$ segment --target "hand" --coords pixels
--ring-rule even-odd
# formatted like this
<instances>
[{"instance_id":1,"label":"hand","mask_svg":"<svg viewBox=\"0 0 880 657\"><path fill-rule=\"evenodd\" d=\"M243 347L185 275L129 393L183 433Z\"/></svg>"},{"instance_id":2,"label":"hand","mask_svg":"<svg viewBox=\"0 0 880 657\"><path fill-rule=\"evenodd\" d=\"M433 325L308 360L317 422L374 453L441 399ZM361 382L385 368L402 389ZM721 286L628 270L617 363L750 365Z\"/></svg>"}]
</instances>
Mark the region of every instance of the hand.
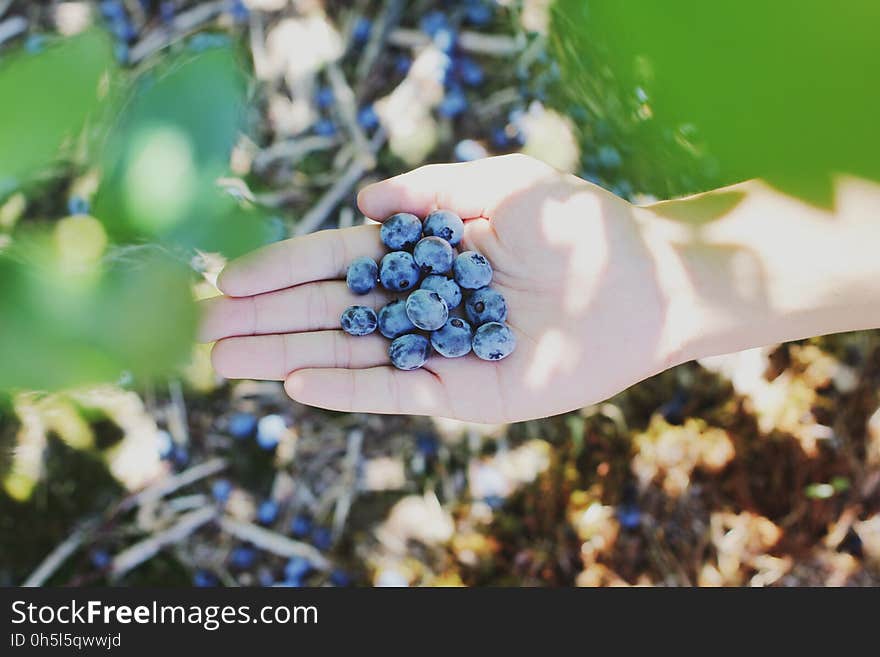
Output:
<instances>
[{"instance_id":1,"label":"hand","mask_svg":"<svg viewBox=\"0 0 880 657\"><path fill-rule=\"evenodd\" d=\"M354 303L380 308L388 298L380 290L363 297L351 294L343 280L348 263L359 254L379 258L384 254L377 225L325 231L273 244L229 264L217 280L225 296L207 300L201 339L216 342L213 353L214 368L225 377L285 380L286 393L303 404L344 411L438 415L480 422L510 422L552 415L599 401L672 364L678 341L666 331L670 301L661 289L657 258L642 240L636 207L596 186L525 156L513 155L460 164L426 166L361 190L357 203L366 216L379 220L402 210L423 217L436 207L452 210L467 221L461 250L475 250L487 256L495 270L493 284L509 301L509 324L519 342L516 351L502 362L484 362L471 355L453 360L433 355L421 371L398 371L388 363L387 340L379 335L352 337L339 330L340 313Z\"/></svg>"}]
</instances>

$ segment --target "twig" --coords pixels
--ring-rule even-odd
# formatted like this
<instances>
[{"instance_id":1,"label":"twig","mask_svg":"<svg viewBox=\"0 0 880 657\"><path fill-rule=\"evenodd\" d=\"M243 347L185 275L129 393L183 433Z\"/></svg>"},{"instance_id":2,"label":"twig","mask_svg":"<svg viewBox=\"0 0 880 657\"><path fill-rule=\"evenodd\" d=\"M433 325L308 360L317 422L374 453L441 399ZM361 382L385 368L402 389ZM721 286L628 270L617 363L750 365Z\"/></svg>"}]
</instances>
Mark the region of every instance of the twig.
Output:
<instances>
[{"instance_id":1,"label":"twig","mask_svg":"<svg viewBox=\"0 0 880 657\"><path fill-rule=\"evenodd\" d=\"M205 524L213 520L218 515L215 507L209 506L191 512L183 516L171 527L140 542L121 552L114 558L109 572L115 577L121 576L157 554L162 548L181 541Z\"/></svg>"},{"instance_id":2,"label":"twig","mask_svg":"<svg viewBox=\"0 0 880 657\"><path fill-rule=\"evenodd\" d=\"M2 17L11 5L13 0L0 0L0 17Z\"/></svg>"},{"instance_id":3,"label":"twig","mask_svg":"<svg viewBox=\"0 0 880 657\"><path fill-rule=\"evenodd\" d=\"M19 16L14 16L0 23L0 45L26 31L28 26L27 20Z\"/></svg>"},{"instance_id":4,"label":"twig","mask_svg":"<svg viewBox=\"0 0 880 657\"><path fill-rule=\"evenodd\" d=\"M361 459L364 431L355 429L348 433L348 442L342 479L345 486L344 493L338 497L335 506L332 530L333 530L334 540L341 536L350 510L357 493L357 475Z\"/></svg>"},{"instance_id":5,"label":"twig","mask_svg":"<svg viewBox=\"0 0 880 657\"><path fill-rule=\"evenodd\" d=\"M371 163L370 169L375 166L374 160L375 154L371 152L369 143L357 120L357 102L353 91L338 64L332 64L327 67L327 75L337 102L338 113L361 155L367 163Z\"/></svg>"},{"instance_id":6,"label":"twig","mask_svg":"<svg viewBox=\"0 0 880 657\"><path fill-rule=\"evenodd\" d=\"M95 526L95 521L83 524L49 554L23 583L22 587L39 587L52 576L57 569L83 544Z\"/></svg>"},{"instance_id":7,"label":"twig","mask_svg":"<svg viewBox=\"0 0 880 657\"><path fill-rule=\"evenodd\" d=\"M393 27L398 24L404 7L402 0L388 0L379 14L380 18L376 25L369 41L364 49L356 71L359 91L361 91L365 80L379 57Z\"/></svg>"},{"instance_id":8,"label":"twig","mask_svg":"<svg viewBox=\"0 0 880 657\"><path fill-rule=\"evenodd\" d=\"M226 468L227 464L226 460L222 458L214 458L186 470L174 476L160 481L145 489L136 495L125 500L120 504L119 512L123 512L150 502L156 501L177 490L221 471Z\"/></svg>"},{"instance_id":9,"label":"twig","mask_svg":"<svg viewBox=\"0 0 880 657\"><path fill-rule=\"evenodd\" d=\"M324 222L329 214L337 205L351 190L369 169L370 171L375 165L374 161L370 167L362 159L358 158L351 163L348 168L327 191L315 205L305 214L301 220L294 225L292 235L302 235L312 232ZM371 141L370 148L374 154L384 141L385 137L384 133L380 128Z\"/></svg>"},{"instance_id":10,"label":"twig","mask_svg":"<svg viewBox=\"0 0 880 657\"><path fill-rule=\"evenodd\" d=\"M225 3L221 0L198 5L187 11L179 14L172 23L170 28L158 28L153 30L131 48L129 57L132 63L137 63L168 45L175 37L195 29L222 13Z\"/></svg>"},{"instance_id":11,"label":"twig","mask_svg":"<svg viewBox=\"0 0 880 657\"><path fill-rule=\"evenodd\" d=\"M468 31L461 31L458 43L461 50L475 54L502 57L508 57L515 54L521 50L523 44L520 40L504 35L490 35L478 32ZM391 44L399 47L416 48L427 46L430 42L430 37L421 31L407 28L398 28L391 32L388 39Z\"/></svg>"},{"instance_id":12,"label":"twig","mask_svg":"<svg viewBox=\"0 0 880 657\"><path fill-rule=\"evenodd\" d=\"M170 397L174 413L169 420L169 428L177 443L184 445L189 445L189 436L187 412L181 384L180 381L175 379L168 383Z\"/></svg>"},{"instance_id":13,"label":"twig","mask_svg":"<svg viewBox=\"0 0 880 657\"><path fill-rule=\"evenodd\" d=\"M314 567L320 570L329 570L332 564L315 548L305 543L294 540L270 530L245 522L237 520L228 516L222 516L219 521L220 528L241 540L249 542L259 548L285 558L302 557L310 561Z\"/></svg>"},{"instance_id":14,"label":"twig","mask_svg":"<svg viewBox=\"0 0 880 657\"><path fill-rule=\"evenodd\" d=\"M254 157L253 168L257 173L263 171L276 161L283 158L291 165L295 164L307 155L313 152L329 149L338 144L338 139L333 137L315 136L309 136L297 139L293 139L276 142L262 150Z\"/></svg>"}]
</instances>

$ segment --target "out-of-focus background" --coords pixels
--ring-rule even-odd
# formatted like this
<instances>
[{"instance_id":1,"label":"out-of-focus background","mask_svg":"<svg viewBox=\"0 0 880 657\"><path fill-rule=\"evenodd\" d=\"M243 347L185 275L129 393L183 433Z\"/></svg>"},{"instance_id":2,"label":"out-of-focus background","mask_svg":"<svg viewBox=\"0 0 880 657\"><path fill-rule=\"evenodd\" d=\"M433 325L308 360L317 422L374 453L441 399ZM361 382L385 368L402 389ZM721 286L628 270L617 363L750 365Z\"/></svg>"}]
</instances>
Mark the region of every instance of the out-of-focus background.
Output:
<instances>
[{"instance_id":1,"label":"out-of-focus background","mask_svg":"<svg viewBox=\"0 0 880 657\"><path fill-rule=\"evenodd\" d=\"M471 585L880 585L880 341L875 331L819 338L687 364L650 379L601 404L545 420L493 427L439 419L332 413L293 404L274 382L222 382L211 369L207 347L190 351L196 317L191 298L217 294L211 282L226 258L288 236L363 222L353 199L361 185L428 163L523 151L637 201L709 188L715 172L682 128L663 147L693 156L658 177L638 167L639 131L618 129L651 120L651 91L635 85L627 102L614 104L568 89L573 55L563 16L552 17L550 0L367 1L273 0L121 0L100 2L0 0L0 390L0 498L0 584L92 585ZM601 65L584 59L584 78L606 79Z\"/></svg>"}]
</instances>

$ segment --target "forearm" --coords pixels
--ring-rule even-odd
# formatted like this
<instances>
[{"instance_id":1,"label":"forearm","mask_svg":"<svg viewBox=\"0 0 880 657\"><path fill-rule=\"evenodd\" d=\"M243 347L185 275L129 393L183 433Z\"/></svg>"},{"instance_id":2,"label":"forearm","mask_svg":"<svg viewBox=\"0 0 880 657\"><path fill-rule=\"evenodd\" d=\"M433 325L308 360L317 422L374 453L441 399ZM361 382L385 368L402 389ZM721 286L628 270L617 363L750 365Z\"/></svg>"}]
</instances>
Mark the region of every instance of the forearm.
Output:
<instances>
[{"instance_id":1,"label":"forearm","mask_svg":"<svg viewBox=\"0 0 880 657\"><path fill-rule=\"evenodd\" d=\"M880 327L880 186L850 179L838 184L835 208L817 209L754 181L684 200L657 204L639 209L647 240L660 263L658 269L667 297L668 311L664 344L671 363L814 335Z\"/></svg>"}]
</instances>

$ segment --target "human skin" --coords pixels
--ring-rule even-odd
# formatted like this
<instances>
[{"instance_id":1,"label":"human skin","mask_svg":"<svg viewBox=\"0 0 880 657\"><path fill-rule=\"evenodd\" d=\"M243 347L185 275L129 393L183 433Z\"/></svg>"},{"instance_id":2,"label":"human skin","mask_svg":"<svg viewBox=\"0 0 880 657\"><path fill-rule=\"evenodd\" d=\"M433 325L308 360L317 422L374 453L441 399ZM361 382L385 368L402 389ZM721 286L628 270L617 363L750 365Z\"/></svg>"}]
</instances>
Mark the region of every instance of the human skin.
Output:
<instances>
[{"instance_id":1,"label":"human skin","mask_svg":"<svg viewBox=\"0 0 880 657\"><path fill-rule=\"evenodd\" d=\"M403 372L390 366L383 336L350 337L338 329L340 313L352 303L380 308L388 299L380 289L359 297L349 292L344 281L346 265L358 255L383 256L378 224L331 230L272 244L227 265L217 280L223 295L204 302L201 341L215 342L213 366L224 377L284 380L288 395L305 404L341 411L438 415L479 422L510 422L554 415L600 401L656 373L692 359L809 336L880 326L880 216L880 186L854 179L838 180L836 208L824 210L807 205L753 181L685 199L636 207L590 183L520 154L458 164L430 165L362 189L357 202L365 215L378 221L399 211L423 217L436 208L450 209L466 220L462 249L484 253L496 270L492 285L506 297L509 308L508 324L517 337L517 351L501 362L483 362L472 355L451 360L433 354L422 370Z\"/></svg>"}]
</instances>

